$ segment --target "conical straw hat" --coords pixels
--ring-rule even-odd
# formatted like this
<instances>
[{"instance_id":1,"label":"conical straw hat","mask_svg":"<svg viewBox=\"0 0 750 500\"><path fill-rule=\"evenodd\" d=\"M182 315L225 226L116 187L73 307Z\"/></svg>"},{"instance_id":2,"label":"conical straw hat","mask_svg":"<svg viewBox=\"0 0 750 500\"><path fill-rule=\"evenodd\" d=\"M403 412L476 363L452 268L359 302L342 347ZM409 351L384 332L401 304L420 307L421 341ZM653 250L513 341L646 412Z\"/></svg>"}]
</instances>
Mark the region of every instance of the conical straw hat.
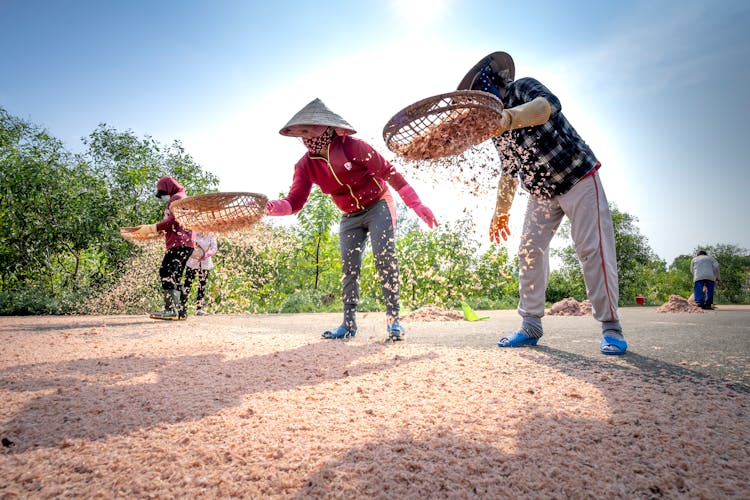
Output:
<instances>
[{"instance_id":1,"label":"conical straw hat","mask_svg":"<svg viewBox=\"0 0 750 500\"><path fill-rule=\"evenodd\" d=\"M298 136L294 129L299 126L321 125L333 127L336 131L338 135L350 135L356 133L356 130L340 116L330 110L320 99L316 98L295 114L284 127L280 130L280 134L293 137Z\"/></svg>"},{"instance_id":2,"label":"conical straw hat","mask_svg":"<svg viewBox=\"0 0 750 500\"><path fill-rule=\"evenodd\" d=\"M490 66L496 74L501 75L503 71L507 71L507 75L511 81L515 79L515 68L513 59L507 52L494 52L481 59L464 77L458 86L458 90L466 90L471 89L472 84L477 76L486 66Z\"/></svg>"}]
</instances>

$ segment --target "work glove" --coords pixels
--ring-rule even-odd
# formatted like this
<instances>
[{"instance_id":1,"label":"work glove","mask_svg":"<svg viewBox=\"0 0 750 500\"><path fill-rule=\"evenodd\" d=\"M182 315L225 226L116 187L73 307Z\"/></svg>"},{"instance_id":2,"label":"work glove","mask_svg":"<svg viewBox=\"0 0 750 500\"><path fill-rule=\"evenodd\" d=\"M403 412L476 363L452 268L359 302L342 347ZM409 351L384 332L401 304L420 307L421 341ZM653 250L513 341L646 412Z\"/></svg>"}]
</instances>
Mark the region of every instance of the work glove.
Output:
<instances>
[{"instance_id":1,"label":"work glove","mask_svg":"<svg viewBox=\"0 0 750 500\"><path fill-rule=\"evenodd\" d=\"M508 236L511 234L508 223L509 221L509 214L502 214L494 213L490 226L490 240L494 243L501 244L500 237L503 241L507 241Z\"/></svg>"},{"instance_id":2,"label":"work glove","mask_svg":"<svg viewBox=\"0 0 750 500\"><path fill-rule=\"evenodd\" d=\"M277 200L271 200L266 203L265 211L266 215L273 216L286 216L292 214L292 209L291 205L287 200L283 199Z\"/></svg>"},{"instance_id":3,"label":"work glove","mask_svg":"<svg viewBox=\"0 0 750 500\"><path fill-rule=\"evenodd\" d=\"M495 130L494 135L500 135L506 131L521 128L541 125L547 122L551 114L551 107L549 103L545 98L540 96L531 101L512 108L502 110L501 125Z\"/></svg>"},{"instance_id":4,"label":"work glove","mask_svg":"<svg viewBox=\"0 0 750 500\"><path fill-rule=\"evenodd\" d=\"M156 224L149 224L147 225L140 225L137 229L133 231L133 234L144 237L155 235L159 232L156 228Z\"/></svg>"},{"instance_id":5,"label":"work glove","mask_svg":"<svg viewBox=\"0 0 750 500\"><path fill-rule=\"evenodd\" d=\"M429 228L433 228L438 225L437 221L432 211L427 206L423 205L417 194L410 185L406 184L398 192L405 204L410 208L426 223Z\"/></svg>"},{"instance_id":6,"label":"work glove","mask_svg":"<svg viewBox=\"0 0 750 500\"><path fill-rule=\"evenodd\" d=\"M495 243L501 244L500 238L506 242L508 237L511 233L508 224L509 220L509 213L515 194L517 186L517 181L516 177L503 174L499 179L495 211L490 226L490 240Z\"/></svg>"}]
</instances>

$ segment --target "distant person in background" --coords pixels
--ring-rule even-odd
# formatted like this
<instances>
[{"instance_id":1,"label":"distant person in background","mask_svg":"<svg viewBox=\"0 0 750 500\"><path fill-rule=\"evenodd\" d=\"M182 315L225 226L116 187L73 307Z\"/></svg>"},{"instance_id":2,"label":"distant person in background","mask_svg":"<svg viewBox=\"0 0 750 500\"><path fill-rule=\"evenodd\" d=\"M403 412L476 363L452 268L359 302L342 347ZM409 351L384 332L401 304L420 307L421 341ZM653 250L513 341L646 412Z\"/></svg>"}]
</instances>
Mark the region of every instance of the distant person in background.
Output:
<instances>
[{"instance_id":1,"label":"distant person in background","mask_svg":"<svg viewBox=\"0 0 750 500\"><path fill-rule=\"evenodd\" d=\"M166 252L163 258L159 271L164 299L164 310L150 315L152 319L169 320L186 319L180 310L182 290L181 283L187 260L193 251L194 243L194 236L192 231L181 226L170 209L173 202L186 197L185 188L171 176L163 176L156 184L156 196L166 202L163 219L155 224L141 225L134 232L143 236L154 235L160 232L166 232Z\"/></svg>"},{"instance_id":2,"label":"distant person in background","mask_svg":"<svg viewBox=\"0 0 750 500\"><path fill-rule=\"evenodd\" d=\"M198 277L198 283L196 295L196 315L200 316L204 315L204 300L207 282L212 268L213 268L212 257L218 250L217 239L213 232L203 233L205 232L195 231L195 247L189 259L187 260L181 307L181 313L187 315L187 304L193 282Z\"/></svg>"},{"instance_id":3,"label":"distant person in background","mask_svg":"<svg viewBox=\"0 0 750 500\"><path fill-rule=\"evenodd\" d=\"M478 90L493 94L503 102L502 120L493 141L500 157L502 172L499 180L495 213L490 224L490 240L499 243L509 235L509 214L519 181L529 194L519 252L519 314L522 318L521 328L514 333L500 338L497 345L504 348L536 345L543 334L542 321L545 311L545 299L549 276L549 245L563 218L567 216L571 225L571 234L578 259L581 263L588 297L592 304L594 317L601 322L602 339L599 352L610 355L624 355L627 347L618 315L618 275L614 231L609 207L598 172L600 164L592 150L579 135L563 114L560 100L540 82L532 78L515 79L514 60L506 52L495 52L481 59L464 77L458 86L458 90Z\"/></svg>"},{"instance_id":4,"label":"distant person in background","mask_svg":"<svg viewBox=\"0 0 750 500\"><path fill-rule=\"evenodd\" d=\"M715 286L719 281L719 265L717 260L701 249L691 261L690 269L693 276L694 287L693 292L696 305L704 309L712 309Z\"/></svg>"},{"instance_id":5,"label":"distant person in background","mask_svg":"<svg viewBox=\"0 0 750 500\"><path fill-rule=\"evenodd\" d=\"M322 192L329 195L342 213L339 230L340 250L342 262L342 298L344 310L343 321L338 327L325 331L322 336L327 339L343 339L354 337L357 331L356 314L360 289L359 279L366 240L369 234L376 268L379 274L386 310L388 339L403 340L405 330L399 322L399 295L400 289L399 268L395 248L395 209L388 185L397 191L404 202L431 228L436 226L437 222L431 210L423 204L415 191L398 171L369 144L350 135L357 132L343 118L329 110L321 100L315 99L297 113L280 131L282 135L300 138L308 150L295 165L292 185L286 197L282 199L267 201L266 215L283 216L294 214L302 209L308 198L313 184L317 184Z\"/></svg>"}]
</instances>

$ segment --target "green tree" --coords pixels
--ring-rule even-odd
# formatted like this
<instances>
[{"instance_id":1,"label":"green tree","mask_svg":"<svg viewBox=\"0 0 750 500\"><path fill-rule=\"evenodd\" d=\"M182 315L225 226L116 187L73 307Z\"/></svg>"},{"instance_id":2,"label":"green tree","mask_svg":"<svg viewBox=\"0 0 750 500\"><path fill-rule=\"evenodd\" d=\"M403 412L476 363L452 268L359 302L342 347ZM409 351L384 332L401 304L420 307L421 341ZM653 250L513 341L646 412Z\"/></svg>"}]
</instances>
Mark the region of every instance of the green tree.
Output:
<instances>
[{"instance_id":1,"label":"green tree","mask_svg":"<svg viewBox=\"0 0 750 500\"><path fill-rule=\"evenodd\" d=\"M644 293L658 271L666 269L666 263L658 259L648 244L647 238L641 234L636 224L637 218L618 209L614 204L610 204L610 208L614 230L617 257L620 303L633 303L636 295ZM552 251L562 260L561 269L551 273L547 299L556 301L568 296L581 300L585 297L585 287L582 270L572 242L561 249ZM562 225L558 235L565 240L570 240L570 224L567 219Z\"/></svg>"},{"instance_id":2,"label":"green tree","mask_svg":"<svg viewBox=\"0 0 750 500\"><path fill-rule=\"evenodd\" d=\"M163 218L164 203L154 196L156 183L163 175L171 175L185 187L188 195L217 191L218 178L209 172L205 172L184 149L177 140L167 147L148 136L139 139L132 131L120 132L101 123L83 142L87 149L81 154L81 159L91 166L105 184L108 195L107 233L98 240L98 250L105 258L101 262L106 265L100 270L104 281L112 279L112 272L132 252L132 246L119 236L118 227L157 222Z\"/></svg>"},{"instance_id":3,"label":"green tree","mask_svg":"<svg viewBox=\"0 0 750 500\"><path fill-rule=\"evenodd\" d=\"M170 175L184 186L188 195L193 195L217 191L218 179L214 174L204 171L184 149L179 141L174 141L170 146L164 146L149 136L139 138L131 131L121 132L102 124L83 141L86 148L83 157L105 181L112 198L112 211L117 214L118 223L124 225L140 224L160 220L163 214L163 203L154 197L156 181L164 175Z\"/></svg>"},{"instance_id":4,"label":"green tree","mask_svg":"<svg viewBox=\"0 0 750 500\"><path fill-rule=\"evenodd\" d=\"M9 115L0 107L0 215L0 252L2 289L34 288L43 294L54 295L59 287L76 288L87 259L96 259L96 251L92 249L107 231L109 201L106 186L91 167L66 151L61 142L39 127Z\"/></svg>"},{"instance_id":5,"label":"green tree","mask_svg":"<svg viewBox=\"0 0 750 500\"><path fill-rule=\"evenodd\" d=\"M692 256L683 254L675 258L663 275L659 276L659 282L657 285L660 292L657 298L660 301L666 301L673 294L687 298L692 294L693 286L692 275L690 267Z\"/></svg>"},{"instance_id":6,"label":"green tree","mask_svg":"<svg viewBox=\"0 0 750 500\"><path fill-rule=\"evenodd\" d=\"M165 174L174 175L188 190L189 194L214 191L219 179L199 167L177 142L166 148L150 138L138 139L130 132L121 133L102 125L83 143L88 147L83 153L75 155L68 152L62 143L42 128L12 116L0 107L0 295L0 312L9 313L35 312L62 312L75 307L79 295L87 293L87 289L112 281L121 272L120 266L135 249L118 235L119 226L158 221L162 217L163 205L153 196L156 180Z\"/></svg>"},{"instance_id":7,"label":"green tree","mask_svg":"<svg viewBox=\"0 0 750 500\"><path fill-rule=\"evenodd\" d=\"M461 300L502 301L508 302L511 297L517 297L517 282L505 249L493 247L483 253L476 234L476 227L470 213L456 221L445 223L432 230L426 230L414 226L396 242L401 270L402 296L405 304L413 307L425 304L447 305L452 307L459 304Z\"/></svg>"},{"instance_id":8,"label":"green tree","mask_svg":"<svg viewBox=\"0 0 750 500\"><path fill-rule=\"evenodd\" d=\"M489 309L501 307L515 306L519 298L518 287L518 258L511 259L508 254L507 246L493 244L486 251L475 258L475 272L479 279L479 288L475 290L473 294L467 294L466 299L473 299L473 306L478 308Z\"/></svg>"},{"instance_id":9,"label":"green tree","mask_svg":"<svg viewBox=\"0 0 750 500\"><path fill-rule=\"evenodd\" d=\"M304 207L297 215L297 224L295 232L301 243L299 264L301 269L311 271L311 278L310 283L314 291L319 291L323 283L323 290L330 291L334 283L338 283L341 273L340 253L338 249L338 235L333 230L335 223L339 220L340 212L328 195L321 192L319 188L314 187Z\"/></svg>"}]
</instances>

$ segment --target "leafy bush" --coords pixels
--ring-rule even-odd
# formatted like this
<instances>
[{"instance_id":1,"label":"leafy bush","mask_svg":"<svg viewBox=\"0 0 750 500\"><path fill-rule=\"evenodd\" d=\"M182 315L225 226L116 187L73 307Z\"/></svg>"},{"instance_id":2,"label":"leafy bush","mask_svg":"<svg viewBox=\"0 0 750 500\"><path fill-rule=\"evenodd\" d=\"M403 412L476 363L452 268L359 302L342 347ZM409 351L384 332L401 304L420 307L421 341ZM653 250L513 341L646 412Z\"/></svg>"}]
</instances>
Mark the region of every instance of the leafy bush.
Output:
<instances>
[{"instance_id":1,"label":"leafy bush","mask_svg":"<svg viewBox=\"0 0 750 500\"><path fill-rule=\"evenodd\" d=\"M138 138L131 132L119 132L102 124L84 141L85 151L72 155L61 142L40 127L17 118L0 108L0 277L0 314L142 314L162 307L158 269L165 250L163 241L137 246L122 240L117 228L161 220L164 204L152 196L156 180L163 175L174 175L191 194L214 191L219 179L199 166L177 141L167 147L148 137ZM208 283L207 310L224 313L248 312L341 311L341 265L336 227L340 214L328 196L315 189L291 228L262 223L250 230L220 236L219 249ZM401 305L405 310L427 304L458 308L462 299L479 309L515 307L518 299L518 263L503 246L489 245L478 238L472 214L427 231L412 212L396 198L398 218L396 246L400 269ZM630 304L638 293L644 295L649 303L665 301L672 292L685 296L691 294L690 256L680 256L669 269L655 255L635 224L638 219L611 207L617 247L621 303ZM703 247L720 261L722 282L716 293L718 303L750 301L748 278L750 259L746 250L730 244ZM550 276L547 299L553 303L566 297L585 298L584 280L572 244L557 253L564 265ZM384 311L380 279L368 243L363 252L359 311ZM571 236L568 222L561 227L560 238Z\"/></svg>"}]
</instances>

